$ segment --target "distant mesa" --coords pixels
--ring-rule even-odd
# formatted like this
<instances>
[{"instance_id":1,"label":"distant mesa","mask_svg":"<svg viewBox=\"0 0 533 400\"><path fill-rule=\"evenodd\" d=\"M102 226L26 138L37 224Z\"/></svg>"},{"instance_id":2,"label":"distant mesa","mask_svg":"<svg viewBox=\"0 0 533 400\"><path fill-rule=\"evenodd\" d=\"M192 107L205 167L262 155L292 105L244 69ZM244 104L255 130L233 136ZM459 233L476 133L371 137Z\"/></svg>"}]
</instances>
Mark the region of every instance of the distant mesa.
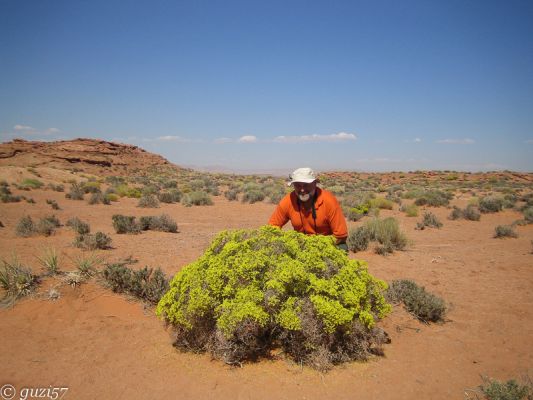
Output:
<instances>
[{"instance_id":1,"label":"distant mesa","mask_svg":"<svg viewBox=\"0 0 533 400\"><path fill-rule=\"evenodd\" d=\"M17 139L0 144L0 166L36 167L43 166L69 170L76 169L87 173L101 175L122 175L149 168L156 168L180 170L181 168L171 163L161 156L146 151L136 146L105 141L96 139L84 138L79 138L72 140L49 142L29 141L21 139Z\"/></svg>"}]
</instances>

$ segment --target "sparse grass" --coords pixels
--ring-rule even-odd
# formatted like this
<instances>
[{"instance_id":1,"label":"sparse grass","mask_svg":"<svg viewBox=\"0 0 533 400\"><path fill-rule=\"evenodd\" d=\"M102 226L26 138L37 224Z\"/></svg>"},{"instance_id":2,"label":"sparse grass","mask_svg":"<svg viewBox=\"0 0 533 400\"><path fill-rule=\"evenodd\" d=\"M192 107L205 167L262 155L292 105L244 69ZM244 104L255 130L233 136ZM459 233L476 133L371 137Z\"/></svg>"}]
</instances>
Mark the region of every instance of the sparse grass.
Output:
<instances>
[{"instance_id":1,"label":"sparse grass","mask_svg":"<svg viewBox=\"0 0 533 400\"><path fill-rule=\"evenodd\" d=\"M102 273L106 285L111 288L114 292L131 294L130 295L156 305L169 288L169 281L159 267L155 270L146 266L139 270L132 270L123 263L107 264Z\"/></svg>"},{"instance_id":2,"label":"sparse grass","mask_svg":"<svg viewBox=\"0 0 533 400\"><path fill-rule=\"evenodd\" d=\"M169 215L163 214L159 216L145 216L141 217L139 223L140 229L145 230L152 230L165 232L178 233L178 228L177 224Z\"/></svg>"},{"instance_id":3,"label":"sparse grass","mask_svg":"<svg viewBox=\"0 0 533 400\"><path fill-rule=\"evenodd\" d=\"M511 379L505 382L501 382L497 380L482 376L483 384L479 386L479 390L486 400L533 400L533 384L530 378L526 376L524 384L518 383L515 379Z\"/></svg>"},{"instance_id":4,"label":"sparse grass","mask_svg":"<svg viewBox=\"0 0 533 400\"><path fill-rule=\"evenodd\" d=\"M517 238L518 234L514 230L512 226L506 225L498 225L495 229L494 239L495 238L507 238L505 237L513 238Z\"/></svg>"},{"instance_id":5,"label":"sparse grass","mask_svg":"<svg viewBox=\"0 0 533 400\"><path fill-rule=\"evenodd\" d=\"M97 273L97 266L102 263L102 258L93 253L88 256L80 255L73 259L74 263L77 269L77 273L84 279L87 279L93 276Z\"/></svg>"},{"instance_id":6,"label":"sparse grass","mask_svg":"<svg viewBox=\"0 0 533 400\"><path fill-rule=\"evenodd\" d=\"M21 218L17 224L16 229L16 235L19 236L24 237L28 237L32 236L35 232L35 228L33 220L30 216L25 216Z\"/></svg>"},{"instance_id":7,"label":"sparse grass","mask_svg":"<svg viewBox=\"0 0 533 400\"><path fill-rule=\"evenodd\" d=\"M0 287L5 291L4 296L0 302L0 306L4 307L13 305L18 299L31 293L31 292L38 283L38 277L32 274L31 269L23 265L15 255L13 255L11 261L1 260L2 264L0 267Z\"/></svg>"},{"instance_id":8,"label":"sparse grass","mask_svg":"<svg viewBox=\"0 0 533 400\"><path fill-rule=\"evenodd\" d=\"M71 184L71 186L69 192L65 194L65 197L72 200L83 200L85 192L83 186L75 182Z\"/></svg>"},{"instance_id":9,"label":"sparse grass","mask_svg":"<svg viewBox=\"0 0 533 400\"><path fill-rule=\"evenodd\" d=\"M109 236L102 232L97 232L94 234L89 233L80 235L78 235L73 243L74 246L86 250L93 250L100 249L104 250L109 248L111 244L112 240Z\"/></svg>"},{"instance_id":10,"label":"sparse grass","mask_svg":"<svg viewBox=\"0 0 533 400\"><path fill-rule=\"evenodd\" d=\"M391 217L383 219L375 218L368 221L362 226L350 231L347 240L348 249L354 252L360 251L366 249L370 241L376 241L380 244L375 248L376 253L384 255L385 254L391 253L395 250L402 250L406 248L408 242L406 237L400 230L397 220Z\"/></svg>"},{"instance_id":11,"label":"sparse grass","mask_svg":"<svg viewBox=\"0 0 533 400\"><path fill-rule=\"evenodd\" d=\"M117 234L135 234L140 233L141 229L139 224L135 221L135 216L127 216L118 214L112 215L112 220L113 226Z\"/></svg>"},{"instance_id":12,"label":"sparse grass","mask_svg":"<svg viewBox=\"0 0 533 400\"><path fill-rule=\"evenodd\" d=\"M82 235L90 233L90 227L88 223L84 222L78 218L76 217L75 217L70 219L66 222L66 226L71 227L78 235Z\"/></svg>"},{"instance_id":13,"label":"sparse grass","mask_svg":"<svg viewBox=\"0 0 533 400\"><path fill-rule=\"evenodd\" d=\"M39 262L45 271L45 274L49 276L57 275L60 271L59 270L59 256L54 248L46 248L43 255L37 258Z\"/></svg>"},{"instance_id":14,"label":"sparse grass","mask_svg":"<svg viewBox=\"0 0 533 400\"><path fill-rule=\"evenodd\" d=\"M384 209L391 210L393 209L394 203L393 201L380 197L376 197L378 198L371 199L370 202L370 208Z\"/></svg>"},{"instance_id":15,"label":"sparse grass","mask_svg":"<svg viewBox=\"0 0 533 400\"><path fill-rule=\"evenodd\" d=\"M503 208L503 199L499 197L491 196L487 196L482 198L479 200L479 209L481 213L493 213L501 211Z\"/></svg>"},{"instance_id":16,"label":"sparse grass","mask_svg":"<svg viewBox=\"0 0 533 400\"><path fill-rule=\"evenodd\" d=\"M151 194L147 194L149 195L143 195L139 200L137 207L146 208L159 208L160 204L158 199L155 195Z\"/></svg>"},{"instance_id":17,"label":"sparse grass","mask_svg":"<svg viewBox=\"0 0 533 400\"><path fill-rule=\"evenodd\" d=\"M60 210L60 208L58 204L55 200L46 199L46 204L49 204L52 208L52 209L56 210Z\"/></svg>"},{"instance_id":18,"label":"sparse grass","mask_svg":"<svg viewBox=\"0 0 533 400\"><path fill-rule=\"evenodd\" d=\"M419 210L418 206L415 204L412 204L408 205L403 205L400 209L400 211L405 212L406 216L409 217L414 217L418 216Z\"/></svg>"},{"instance_id":19,"label":"sparse grass","mask_svg":"<svg viewBox=\"0 0 533 400\"><path fill-rule=\"evenodd\" d=\"M424 287L418 286L414 281L408 280L394 280L390 285L386 293L387 300L393 303L403 303L407 311L423 322L436 322L443 321L446 311L446 307L443 299L426 291Z\"/></svg>"},{"instance_id":20,"label":"sparse grass","mask_svg":"<svg viewBox=\"0 0 533 400\"><path fill-rule=\"evenodd\" d=\"M44 185L43 182L42 182L37 179L32 178L28 178L23 180L19 187L22 190L39 189Z\"/></svg>"},{"instance_id":21,"label":"sparse grass","mask_svg":"<svg viewBox=\"0 0 533 400\"><path fill-rule=\"evenodd\" d=\"M415 229L422 230L426 228L424 227L430 227L441 228L443 225L440 221L436 216L436 215L431 212L425 212L422 221L417 223L417 225Z\"/></svg>"},{"instance_id":22,"label":"sparse grass","mask_svg":"<svg viewBox=\"0 0 533 400\"><path fill-rule=\"evenodd\" d=\"M184 195L181 200L181 202L184 206L189 207L193 205L201 206L204 205L214 205L212 200L208 193L201 191L194 191Z\"/></svg>"}]
</instances>

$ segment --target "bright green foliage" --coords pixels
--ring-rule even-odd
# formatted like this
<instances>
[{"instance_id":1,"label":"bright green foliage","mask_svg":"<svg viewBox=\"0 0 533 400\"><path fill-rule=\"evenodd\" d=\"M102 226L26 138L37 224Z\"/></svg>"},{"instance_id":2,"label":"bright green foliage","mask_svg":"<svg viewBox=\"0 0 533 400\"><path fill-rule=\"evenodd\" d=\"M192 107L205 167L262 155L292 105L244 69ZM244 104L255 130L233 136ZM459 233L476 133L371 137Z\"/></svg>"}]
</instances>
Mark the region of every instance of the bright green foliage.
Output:
<instances>
[{"instance_id":1,"label":"bright green foliage","mask_svg":"<svg viewBox=\"0 0 533 400\"><path fill-rule=\"evenodd\" d=\"M336 248L332 237L320 236L308 236L292 231L283 231L274 227L266 226L256 230L224 231L217 236L204 254L198 260L187 266L172 279L169 291L161 298L156 313L175 325L178 331L194 333L196 329L201 330L208 326L223 334L229 341L251 323L267 336L272 337L273 332L302 332L303 305L312 305L314 316L321 327L323 336L348 331L355 320L369 330L375 323L376 319L384 317L392 309L381 294L387 287L386 283L373 277L368 273L366 263L348 258L343 251Z\"/></svg>"}]
</instances>

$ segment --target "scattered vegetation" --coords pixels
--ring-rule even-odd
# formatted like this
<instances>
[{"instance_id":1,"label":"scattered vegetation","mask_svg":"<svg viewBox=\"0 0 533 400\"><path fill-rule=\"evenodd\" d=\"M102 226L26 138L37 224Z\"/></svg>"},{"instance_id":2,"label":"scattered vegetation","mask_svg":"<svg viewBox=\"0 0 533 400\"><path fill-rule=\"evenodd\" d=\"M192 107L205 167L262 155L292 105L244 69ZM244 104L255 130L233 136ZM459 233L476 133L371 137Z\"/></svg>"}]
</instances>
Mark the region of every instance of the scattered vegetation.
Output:
<instances>
[{"instance_id":1,"label":"scattered vegetation","mask_svg":"<svg viewBox=\"0 0 533 400\"><path fill-rule=\"evenodd\" d=\"M417 223L416 229L420 230L424 230L426 226L427 227L430 227L441 228L443 225L440 221L436 216L436 215L431 212L425 212L422 221Z\"/></svg>"},{"instance_id":2,"label":"scattered vegetation","mask_svg":"<svg viewBox=\"0 0 533 400\"><path fill-rule=\"evenodd\" d=\"M383 219L375 218L366 222L363 226L350 230L347 240L348 249L355 252L367 249L370 242L374 241L378 242L378 246L374 247L377 254L386 254L391 253L395 250L402 250L406 248L408 242L406 237L400 230L397 220L391 217Z\"/></svg>"},{"instance_id":3,"label":"scattered vegetation","mask_svg":"<svg viewBox=\"0 0 533 400\"><path fill-rule=\"evenodd\" d=\"M140 198L137 206L143 208L159 208L160 206L159 200L156 196L152 194L147 194L149 195L144 195Z\"/></svg>"},{"instance_id":4,"label":"scattered vegetation","mask_svg":"<svg viewBox=\"0 0 533 400\"><path fill-rule=\"evenodd\" d=\"M39 262L45 271L45 274L49 276L57 275L60 271L59 270L59 256L54 248L46 248L44 253L41 257L37 257Z\"/></svg>"},{"instance_id":5,"label":"scattered vegetation","mask_svg":"<svg viewBox=\"0 0 533 400\"><path fill-rule=\"evenodd\" d=\"M36 179L32 178L28 178L23 180L19 186L19 190L23 190L40 189L44 184L40 181Z\"/></svg>"},{"instance_id":6,"label":"scattered vegetation","mask_svg":"<svg viewBox=\"0 0 533 400\"><path fill-rule=\"evenodd\" d=\"M479 209L481 213L493 213L501 211L503 208L503 199L500 197L491 196L487 196L482 198L479 200Z\"/></svg>"},{"instance_id":7,"label":"scattered vegetation","mask_svg":"<svg viewBox=\"0 0 533 400\"><path fill-rule=\"evenodd\" d=\"M141 229L140 225L136 221L134 216L126 216L118 214L112 215L112 221L114 229L117 234L135 234L140 233Z\"/></svg>"},{"instance_id":8,"label":"scattered vegetation","mask_svg":"<svg viewBox=\"0 0 533 400\"><path fill-rule=\"evenodd\" d=\"M386 297L389 302L396 303L403 303L407 311L423 322L436 322L443 321L446 311L444 300L426 291L424 287L418 286L414 281L408 280L394 280L386 292Z\"/></svg>"},{"instance_id":9,"label":"scattered vegetation","mask_svg":"<svg viewBox=\"0 0 533 400\"><path fill-rule=\"evenodd\" d=\"M337 364L352 360L364 360L371 354L382 354L382 344L388 341L386 334L375 326L375 321L391 311L382 294L386 287L385 283L370 276L364 262L349 259L343 251L336 248L331 237L303 235L294 231L285 231L272 227L264 227L257 230L226 231L219 234L201 258L184 268L173 278L169 290L158 303L157 312L176 328L176 347L194 351L206 351L232 365L268 355L272 348L281 347L287 355L296 361L320 370L326 370Z\"/></svg>"},{"instance_id":10,"label":"scattered vegetation","mask_svg":"<svg viewBox=\"0 0 533 400\"><path fill-rule=\"evenodd\" d=\"M66 222L66 226L71 227L78 235L82 235L90 233L90 227L88 223L81 221L79 218L75 217L70 219Z\"/></svg>"},{"instance_id":11,"label":"scattered vegetation","mask_svg":"<svg viewBox=\"0 0 533 400\"><path fill-rule=\"evenodd\" d=\"M144 216L140 218L139 224L141 230L152 230L165 232L178 233L178 228L177 224L169 215L163 214L159 216Z\"/></svg>"},{"instance_id":12,"label":"scattered vegetation","mask_svg":"<svg viewBox=\"0 0 533 400\"><path fill-rule=\"evenodd\" d=\"M414 217L418 216L419 210L418 206L415 204L411 204L407 205L402 205L400 209L400 211L405 212L406 216L409 217Z\"/></svg>"},{"instance_id":13,"label":"scattered vegetation","mask_svg":"<svg viewBox=\"0 0 533 400\"><path fill-rule=\"evenodd\" d=\"M102 275L107 285L115 292L122 293L126 293L152 304L157 304L163 295L169 288L168 280L159 267L155 270L146 266L139 270L132 270L123 263L115 263L113 264L108 264L103 271Z\"/></svg>"},{"instance_id":14,"label":"scattered vegetation","mask_svg":"<svg viewBox=\"0 0 533 400\"><path fill-rule=\"evenodd\" d=\"M181 202L184 206L189 207L193 205L201 206L204 205L212 205L213 201L207 192L199 191L194 191L184 195L181 200Z\"/></svg>"},{"instance_id":15,"label":"scattered vegetation","mask_svg":"<svg viewBox=\"0 0 533 400\"><path fill-rule=\"evenodd\" d=\"M60 210L60 208L58 204L55 200L46 199L46 204L50 205L54 210Z\"/></svg>"},{"instance_id":16,"label":"scattered vegetation","mask_svg":"<svg viewBox=\"0 0 533 400\"><path fill-rule=\"evenodd\" d=\"M0 302L1 307L12 306L18 299L31 293L31 292L38 283L38 277L32 274L31 269L22 264L14 254L11 261L1 260L2 264L0 267L0 286L5 291L4 296Z\"/></svg>"},{"instance_id":17,"label":"scattered vegetation","mask_svg":"<svg viewBox=\"0 0 533 400\"><path fill-rule=\"evenodd\" d=\"M517 238L518 236L517 232L514 230L512 226L506 225L498 225L495 229L494 239L495 238L507 238L505 237L513 238Z\"/></svg>"},{"instance_id":18,"label":"scattered vegetation","mask_svg":"<svg viewBox=\"0 0 533 400\"><path fill-rule=\"evenodd\" d=\"M448 205L450 201L454 197L452 193L439 190L430 190L420 193L415 201L415 205L421 206L425 205L433 207L439 207Z\"/></svg>"},{"instance_id":19,"label":"scattered vegetation","mask_svg":"<svg viewBox=\"0 0 533 400\"><path fill-rule=\"evenodd\" d=\"M76 236L73 246L86 250L93 250L100 249L104 250L110 248L112 240L109 236L102 232L97 232L94 234L87 233Z\"/></svg>"},{"instance_id":20,"label":"scattered vegetation","mask_svg":"<svg viewBox=\"0 0 533 400\"><path fill-rule=\"evenodd\" d=\"M525 383L522 384L513 379L503 382L483 376L482 378L483 384L479 386L479 392L483 395L485 400L533 400L533 384L530 378L526 378Z\"/></svg>"}]
</instances>

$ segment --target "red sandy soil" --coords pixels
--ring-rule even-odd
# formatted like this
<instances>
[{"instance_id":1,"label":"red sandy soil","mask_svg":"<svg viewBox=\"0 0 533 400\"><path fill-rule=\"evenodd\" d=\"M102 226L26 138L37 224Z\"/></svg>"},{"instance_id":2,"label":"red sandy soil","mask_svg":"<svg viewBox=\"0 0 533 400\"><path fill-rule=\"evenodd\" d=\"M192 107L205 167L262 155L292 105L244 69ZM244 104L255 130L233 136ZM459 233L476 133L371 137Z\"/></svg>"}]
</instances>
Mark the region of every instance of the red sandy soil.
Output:
<instances>
[{"instance_id":1,"label":"red sandy soil","mask_svg":"<svg viewBox=\"0 0 533 400\"><path fill-rule=\"evenodd\" d=\"M377 255L370 250L349 256L368 261L370 272L377 277L389 281L400 278L412 279L446 300L449 306L446 324L424 325L398 306L380 325L391 335L392 343L385 346L385 356L337 367L325 374L296 365L280 356L254 363L247 363L241 368L231 367L206 355L182 353L172 347L171 333L155 315L153 309L103 288L93 280L77 288L61 285L58 279L47 278L41 285L36 295L20 301L12 308L0 310L0 385L11 384L18 390L24 387L69 387L66 399L399 399L464 399L465 391L481 384L480 374L504 380L532 373L533 359L533 225L517 227L518 239L494 239L494 226L512 223L522 215L512 210L482 216L479 222L447 220L449 208L431 209L445 225L440 229L414 230L421 217L409 218L398 211L382 211L381 216L395 215L411 242L409 249L386 257ZM74 269L72 257L89 254L73 247L74 232L63 226L51 237L18 238L14 228L23 214L38 218L54 213L63 224L74 215L89 223L93 232L102 231L112 236L114 249L99 252L108 262L131 257L140 260L134 267L159 266L170 276L201 255L215 235L223 229L255 228L265 223L275 207L271 204L242 204L217 197L213 206L187 208L179 204L162 204L160 209L136 208L137 200L123 199L111 205L89 205L84 201L66 200L63 193L42 190L12 191L35 199L36 204L20 203L0 204L0 219L6 227L0 229L0 257L8 260L14 251L22 262L40 272L36 256L42 255L44 247L54 247L60 254L60 268L65 271ZM111 217L115 213L138 216L168 213L178 224L180 233L145 232L139 235L117 235L112 228ZM57 301L48 300L45 293L54 286L62 295ZM62 209L53 211L44 199L55 199ZM468 200L460 198L452 203L464 207Z\"/></svg>"}]
</instances>

